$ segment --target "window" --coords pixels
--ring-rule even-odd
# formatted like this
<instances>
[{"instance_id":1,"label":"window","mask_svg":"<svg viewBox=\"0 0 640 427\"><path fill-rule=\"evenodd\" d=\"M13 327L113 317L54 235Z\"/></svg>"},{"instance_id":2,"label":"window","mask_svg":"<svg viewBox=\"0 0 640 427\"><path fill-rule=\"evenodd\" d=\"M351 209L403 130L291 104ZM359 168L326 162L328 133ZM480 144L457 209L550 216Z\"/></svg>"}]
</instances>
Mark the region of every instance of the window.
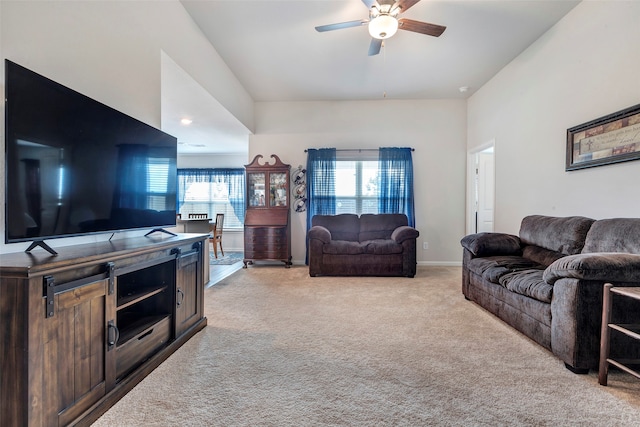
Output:
<instances>
[{"instance_id":1,"label":"window","mask_svg":"<svg viewBox=\"0 0 640 427\"><path fill-rule=\"evenodd\" d=\"M307 227L311 226L313 215L332 215L346 213L358 214L399 213L407 215L409 225L415 226L415 217L413 195L413 183L412 148L385 148L375 150L338 150L330 148L320 149L308 149L307 174Z\"/></svg>"},{"instance_id":2,"label":"window","mask_svg":"<svg viewBox=\"0 0 640 427\"><path fill-rule=\"evenodd\" d=\"M153 157L149 159L147 166L148 209L151 209L161 211L165 209L168 204L166 202L166 197L169 185L168 178L169 177L170 159L166 158L155 158Z\"/></svg>"},{"instance_id":3,"label":"window","mask_svg":"<svg viewBox=\"0 0 640 427\"><path fill-rule=\"evenodd\" d=\"M349 213L354 213L358 214L367 213L375 214L378 213L378 161L366 160L336 160L336 166L335 177L337 185L335 190L336 202L336 214Z\"/></svg>"},{"instance_id":4,"label":"window","mask_svg":"<svg viewBox=\"0 0 640 427\"><path fill-rule=\"evenodd\" d=\"M245 188L244 169L178 169L178 211L184 219L191 213L208 213L209 218L215 218L216 214L221 213L225 214L224 229L241 229L243 225L245 204L244 200Z\"/></svg>"}]
</instances>

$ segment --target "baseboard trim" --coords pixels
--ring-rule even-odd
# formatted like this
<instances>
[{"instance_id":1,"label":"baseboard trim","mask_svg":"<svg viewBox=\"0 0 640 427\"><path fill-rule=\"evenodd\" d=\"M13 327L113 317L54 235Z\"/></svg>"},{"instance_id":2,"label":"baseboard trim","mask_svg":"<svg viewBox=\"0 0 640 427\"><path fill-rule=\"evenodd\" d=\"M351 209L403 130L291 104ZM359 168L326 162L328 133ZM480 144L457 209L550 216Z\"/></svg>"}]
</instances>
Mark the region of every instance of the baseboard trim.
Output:
<instances>
[{"instance_id":1,"label":"baseboard trim","mask_svg":"<svg viewBox=\"0 0 640 427\"><path fill-rule=\"evenodd\" d=\"M418 261L417 264L419 266L428 266L449 267L462 267L462 261ZM304 266L305 264L304 260L292 260L292 264L298 266Z\"/></svg>"},{"instance_id":2,"label":"baseboard trim","mask_svg":"<svg viewBox=\"0 0 640 427\"><path fill-rule=\"evenodd\" d=\"M457 267L461 267L463 262L459 261L418 261L417 264L419 266L434 266Z\"/></svg>"}]
</instances>

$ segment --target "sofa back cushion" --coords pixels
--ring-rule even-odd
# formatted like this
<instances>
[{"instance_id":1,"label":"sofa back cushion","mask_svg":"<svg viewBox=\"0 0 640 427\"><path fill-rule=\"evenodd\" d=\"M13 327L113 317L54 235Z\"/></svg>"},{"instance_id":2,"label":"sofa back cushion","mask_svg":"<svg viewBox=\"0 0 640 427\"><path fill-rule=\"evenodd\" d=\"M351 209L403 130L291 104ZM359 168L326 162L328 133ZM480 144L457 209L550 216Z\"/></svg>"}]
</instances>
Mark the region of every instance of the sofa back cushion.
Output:
<instances>
[{"instance_id":1,"label":"sofa back cushion","mask_svg":"<svg viewBox=\"0 0 640 427\"><path fill-rule=\"evenodd\" d=\"M523 245L533 245L566 255L571 255L580 253L584 246L586 237L588 232L595 220L579 216L561 217L553 217L538 215L526 216L522 221L519 236Z\"/></svg>"},{"instance_id":2,"label":"sofa back cushion","mask_svg":"<svg viewBox=\"0 0 640 427\"><path fill-rule=\"evenodd\" d=\"M403 214L362 214L360 217L360 222L359 239L361 242L370 240L383 239L390 239L391 235L396 228L402 226L408 226L408 221L407 216Z\"/></svg>"},{"instance_id":3,"label":"sofa back cushion","mask_svg":"<svg viewBox=\"0 0 640 427\"><path fill-rule=\"evenodd\" d=\"M559 252L549 250L538 246L532 245L528 245L523 248L523 257L527 259L531 260L543 266L547 267L557 260L567 255Z\"/></svg>"},{"instance_id":4,"label":"sofa back cushion","mask_svg":"<svg viewBox=\"0 0 640 427\"><path fill-rule=\"evenodd\" d=\"M585 245L581 253L606 252L619 252L640 254L640 218L612 218L595 221L587 235Z\"/></svg>"},{"instance_id":5,"label":"sofa back cushion","mask_svg":"<svg viewBox=\"0 0 640 427\"><path fill-rule=\"evenodd\" d=\"M340 214L338 215L316 215L312 217L312 226L322 226L326 228L330 231L332 240L358 241L360 226L360 221L357 215L353 214Z\"/></svg>"}]
</instances>

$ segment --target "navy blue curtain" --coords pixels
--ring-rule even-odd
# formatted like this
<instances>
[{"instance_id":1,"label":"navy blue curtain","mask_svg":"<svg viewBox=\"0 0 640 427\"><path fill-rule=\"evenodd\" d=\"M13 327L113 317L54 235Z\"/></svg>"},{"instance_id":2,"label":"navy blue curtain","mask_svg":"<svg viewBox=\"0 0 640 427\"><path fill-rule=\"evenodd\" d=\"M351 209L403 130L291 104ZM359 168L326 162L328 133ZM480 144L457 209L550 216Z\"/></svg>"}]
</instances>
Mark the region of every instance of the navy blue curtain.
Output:
<instances>
[{"instance_id":1,"label":"navy blue curtain","mask_svg":"<svg viewBox=\"0 0 640 427\"><path fill-rule=\"evenodd\" d=\"M184 201L187 187L194 182L222 182L226 183L229 191L228 197L233 210L240 222L244 223L245 205L245 170L232 168L228 169L178 169L177 174L178 178L177 205L177 211L179 211ZM209 212L212 218L215 212Z\"/></svg>"},{"instance_id":2,"label":"navy blue curtain","mask_svg":"<svg viewBox=\"0 0 640 427\"><path fill-rule=\"evenodd\" d=\"M308 153L306 170L307 178L307 233L311 225L311 220L314 215L334 215L336 202L335 189L336 149L332 148L325 149L308 149ZM307 249L306 261L308 265L308 251Z\"/></svg>"},{"instance_id":3,"label":"navy blue curtain","mask_svg":"<svg viewBox=\"0 0 640 427\"><path fill-rule=\"evenodd\" d=\"M380 148L379 153L379 172L378 177L379 181L378 185L379 193L379 205L378 209L379 213L401 213L406 214L410 226L415 227L415 218L412 157L412 150L409 148Z\"/></svg>"},{"instance_id":4,"label":"navy blue curtain","mask_svg":"<svg viewBox=\"0 0 640 427\"><path fill-rule=\"evenodd\" d=\"M222 176L223 182L227 182L229 194L229 201L237 217L241 223L244 223L245 209L245 169L214 169L214 170L218 176Z\"/></svg>"}]
</instances>

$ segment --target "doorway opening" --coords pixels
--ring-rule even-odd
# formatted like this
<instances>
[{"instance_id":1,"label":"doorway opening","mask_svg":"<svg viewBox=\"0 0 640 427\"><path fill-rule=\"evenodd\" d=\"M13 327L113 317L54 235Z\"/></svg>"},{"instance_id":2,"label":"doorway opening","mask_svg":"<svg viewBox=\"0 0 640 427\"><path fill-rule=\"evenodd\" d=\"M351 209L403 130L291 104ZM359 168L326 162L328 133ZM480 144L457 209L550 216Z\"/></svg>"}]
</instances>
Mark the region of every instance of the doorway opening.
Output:
<instances>
[{"instance_id":1,"label":"doorway opening","mask_svg":"<svg viewBox=\"0 0 640 427\"><path fill-rule=\"evenodd\" d=\"M468 214L467 227L467 234L483 232L490 232L494 231L495 187L495 140L492 140L469 152L468 157L468 175L467 192L468 196L467 207Z\"/></svg>"}]
</instances>

